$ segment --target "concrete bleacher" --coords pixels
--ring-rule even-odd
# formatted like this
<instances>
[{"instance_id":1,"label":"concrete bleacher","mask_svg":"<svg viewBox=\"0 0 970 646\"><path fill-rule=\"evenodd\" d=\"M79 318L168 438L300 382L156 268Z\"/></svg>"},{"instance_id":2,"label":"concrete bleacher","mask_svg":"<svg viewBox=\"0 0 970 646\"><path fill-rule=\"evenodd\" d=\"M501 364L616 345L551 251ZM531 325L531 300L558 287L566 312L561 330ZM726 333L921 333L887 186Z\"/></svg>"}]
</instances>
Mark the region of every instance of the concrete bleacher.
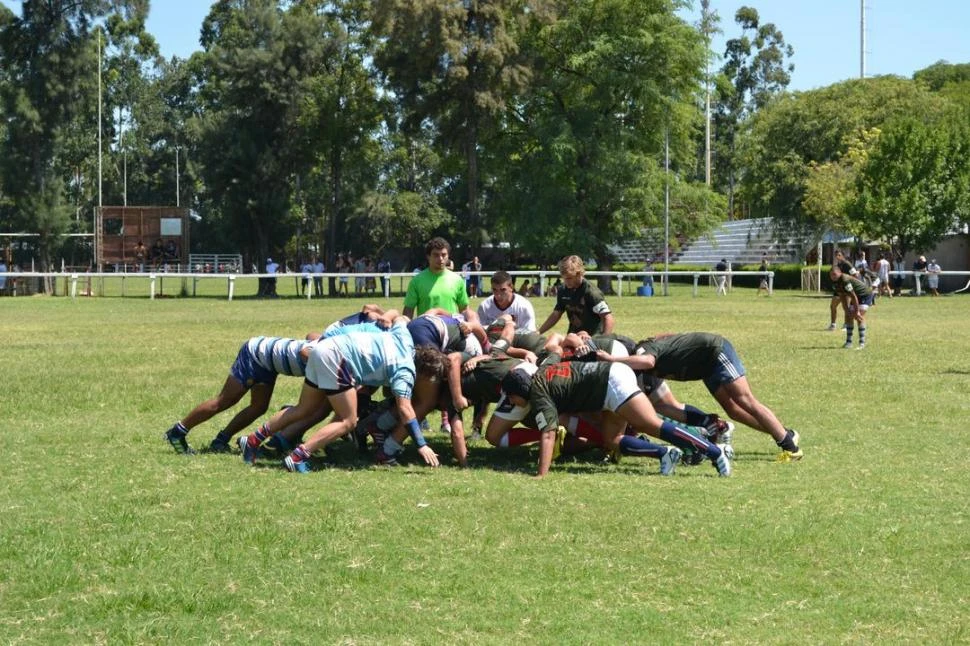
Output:
<instances>
[{"instance_id":1,"label":"concrete bleacher","mask_svg":"<svg viewBox=\"0 0 970 646\"><path fill-rule=\"evenodd\" d=\"M803 241L793 238L778 239L777 232L772 230L770 218L757 219L726 221L708 236L700 237L683 246L677 262L693 265L714 265L724 258L734 266L746 264L759 264L765 253L772 264L799 262L802 258Z\"/></svg>"},{"instance_id":2,"label":"concrete bleacher","mask_svg":"<svg viewBox=\"0 0 970 646\"><path fill-rule=\"evenodd\" d=\"M682 242L679 249L671 249L669 262L693 265L714 265L724 258L734 266L746 264L759 264L764 253L772 264L800 262L802 258L805 242L793 237L779 240L772 228L770 218L725 221L708 236ZM629 239L609 247L616 261L621 263L642 264L648 257L657 260L662 259L664 254L663 231L654 229L643 229L639 238Z\"/></svg>"},{"instance_id":3,"label":"concrete bleacher","mask_svg":"<svg viewBox=\"0 0 970 646\"><path fill-rule=\"evenodd\" d=\"M640 237L627 239L620 243L609 247L612 254L617 262L638 265L642 265L648 258L656 260L664 258L664 245L663 232L650 229L642 229ZM670 252L670 262L674 263L679 253L672 248Z\"/></svg>"}]
</instances>

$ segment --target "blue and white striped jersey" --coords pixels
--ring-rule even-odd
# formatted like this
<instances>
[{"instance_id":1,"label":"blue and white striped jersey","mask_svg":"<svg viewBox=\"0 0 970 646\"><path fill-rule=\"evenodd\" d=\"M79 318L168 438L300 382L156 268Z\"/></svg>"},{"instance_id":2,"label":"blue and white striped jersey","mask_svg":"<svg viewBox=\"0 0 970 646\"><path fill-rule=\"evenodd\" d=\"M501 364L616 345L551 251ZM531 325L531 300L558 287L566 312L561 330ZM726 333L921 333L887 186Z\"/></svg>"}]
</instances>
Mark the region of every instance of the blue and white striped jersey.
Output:
<instances>
[{"instance_id":1,"label":"blue and white striped jersey","mask_svg":"<svg viewBox=\"0 0 970 646\"><path fill-rule=\"evenodd\" d=\"M255 361L263 368L278 374L290 376L305 376L306 362L301 358L300 351L305 347L314 344L310 341L287 338L258 336L249 339L247 346Z\"/></svg>"}]
</instances>

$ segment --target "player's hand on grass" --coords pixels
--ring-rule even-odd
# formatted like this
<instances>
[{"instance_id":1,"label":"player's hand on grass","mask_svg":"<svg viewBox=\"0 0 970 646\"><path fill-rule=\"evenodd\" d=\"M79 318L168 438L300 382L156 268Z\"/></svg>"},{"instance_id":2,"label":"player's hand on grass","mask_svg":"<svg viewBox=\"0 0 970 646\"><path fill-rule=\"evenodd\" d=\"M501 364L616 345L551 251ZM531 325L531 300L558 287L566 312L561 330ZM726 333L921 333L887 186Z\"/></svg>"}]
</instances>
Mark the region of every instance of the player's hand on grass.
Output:
<instances>
[{"instance_id":1,"label":"player's hand on grass","mask_svg":"<svg viewBox=\"0 0 970 646\"><path fill-rule=\"evenodd\" d=\"M437 454L427 445L426 445L418 449L418 453L424 460L427 465L431 467L438 467L440 463Z\"/></svg>"}]
</instances>

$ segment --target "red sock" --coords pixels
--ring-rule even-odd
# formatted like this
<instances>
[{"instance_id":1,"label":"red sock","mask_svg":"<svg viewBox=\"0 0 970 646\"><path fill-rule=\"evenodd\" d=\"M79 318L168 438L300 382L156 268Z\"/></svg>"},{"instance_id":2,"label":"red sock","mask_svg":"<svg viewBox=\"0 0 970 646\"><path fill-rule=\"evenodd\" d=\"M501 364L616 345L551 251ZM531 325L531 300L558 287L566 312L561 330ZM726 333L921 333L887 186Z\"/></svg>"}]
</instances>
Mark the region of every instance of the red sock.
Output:
<instances>
[{"instance_id":1,"label":"red sock","mask_svg":"<svg viewBox=\"0 0 970 646\"><path fill-rule=\"evenodd\" d=\"M517 446L537 442L541 439L541 432L537 430L524 427L515 427L507 433L508 442L508 446Z\"/></svg>"},{"instance_id":2,"label":"red sock","mask_svg":"<svg viewBox=\"0 0 970 646\"><path fill-rule=\"evenodd\" d=\"M579 438L585 439L588 443L602 447L604 441L602 433L594 426L584 419L578 417L575 435Z\"/></svg>"}]
</instances>

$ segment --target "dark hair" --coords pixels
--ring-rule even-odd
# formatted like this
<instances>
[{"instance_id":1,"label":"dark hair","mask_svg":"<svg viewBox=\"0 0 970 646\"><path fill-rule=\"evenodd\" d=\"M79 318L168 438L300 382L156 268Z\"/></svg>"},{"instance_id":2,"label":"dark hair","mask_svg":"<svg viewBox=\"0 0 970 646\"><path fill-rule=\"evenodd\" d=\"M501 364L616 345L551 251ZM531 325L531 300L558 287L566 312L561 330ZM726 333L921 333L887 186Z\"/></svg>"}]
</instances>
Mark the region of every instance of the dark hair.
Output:
<instances>
[{"instance_id":1,"label":"dark hair","mask_svg":"<svg viewBox=\"0 0 970 646\"><path fill-rule=\"evenodd\" d=\"M512 369L508 373L502 380L501 387L504 392L509 395L515 395L527 400L530 396L532 383L532 377L523 370Z\"/></svg>"},{"instance_id":2,"label":"dark hair","mask_svg":"<svg viewBox=\"0 0 970 646\"><path fill-rule=\"evenodd\" d=\"M415 348L415 365L418 373L425 376L441 378L445 375L445 356L442 352L431 346L422 345Z\"/></svg>"},{"instance_id":3,"label":"dark hair","mask_svg":"<svg viewBox=\"0 0 970 646\"><path fill-rule=\"evenodd\" d=\"M426 243L425 250L425 255L428 256L435 250L446 249L450 254L451 248L450 243L441 236L433 238Z\"/></svg>"},{"instance_id":4,"label":"dark hair","mask_svg":"<svg viewBox=\"0 0 970 646\"><path fill-rule=\"evenodd\" d=\"M492 275L491 279L491 283L498 284L512 283L512 276L507 272L503 270L498 270Z\"/></svg>"}]
</instances>

